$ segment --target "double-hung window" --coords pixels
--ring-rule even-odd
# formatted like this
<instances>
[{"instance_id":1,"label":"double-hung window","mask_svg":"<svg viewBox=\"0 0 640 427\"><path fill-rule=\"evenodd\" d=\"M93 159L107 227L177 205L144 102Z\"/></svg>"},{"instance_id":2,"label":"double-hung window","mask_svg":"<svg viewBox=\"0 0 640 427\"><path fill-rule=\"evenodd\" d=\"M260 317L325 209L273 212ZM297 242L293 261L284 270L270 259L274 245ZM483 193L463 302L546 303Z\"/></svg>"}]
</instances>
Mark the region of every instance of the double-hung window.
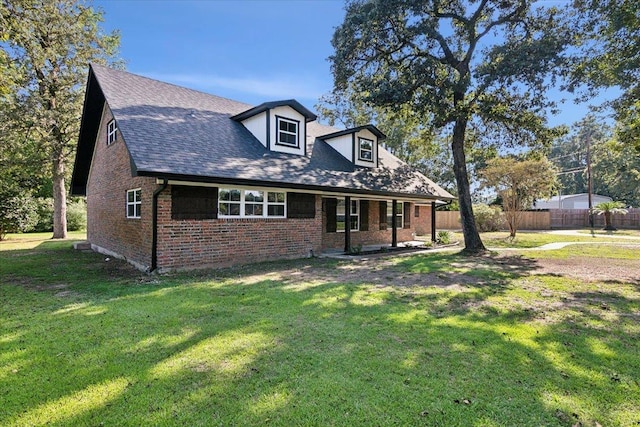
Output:
<instances>
[{"instance_id":1,"label":"double-hung window","mask_svg":"<svg viewBox=\"0 0 640 427\"><path fill-rule=\"evenodd\" d=\"M350 200L350 207L347 213L345 202L344 200L338 200L336 208L337 221L336 228L338 232L344 232L346 228L346 215L348 214L350 217L350 231L359 231L359 209L360 207L359 200Z\"/></svg>"},{"instance_id":2,"label":"double-hung window","mask_svg":"<svg viewBox=\"0 0 640 427\"><path fill-rule=\"evenodd\" d=\"M108 122L107 127L107 145L110 145L116 141L117 135L117 128L116 121L112 119L112 120Z\"/></svg>"},{"instance_id":3,"label":"double-hung window","mask_svg":"<svg viewBox=\"0 0 640 427\"><path fill-rule=\"evenodd\" d=\"M404 220L404 213L403 211L404 203L400 202L396 203L396 209L395 216L393 213L393 206L392 202L387 202L387 225L388 229L392 229L392 222L394 217L396 222L396 228L403 228L404 223L403 218Z\"/></svg>"},{"instance_id":4,"label":"double-hung window","mask_svg":"<svg viewBox=\"0 0 640 427\"><path fill-rule=\"evenodd\" d=\"M133 189L127 191L126 202L126 214L127 218L136 219L141 218L141 189Z\"/></svg>"},{"instance_id":5,"label":"double-hung window","mask_svg":"<svg viewBox=\"0 0 640 427\"><path fill-rule=\"evenodd\" d=\"M294 120L286 119L281 117L277 117L277 139L276 144L283 145L293 147L299 147L299 122Z\"/></svg>"},{"instance_id":6,"label":"double-hung window","mask_svg":"<svg viewBox=\"0 0 640 427\"><path fill-rule=\"evenodd\" d=\"M285 218L286 192L221 188L220 187L218 195L218 207L219 217L223 218L242 217L251 218L262 217Z\"/></svg>"},{"instance_id":7,"label":"double-hung window","mask_svg":"<svg viewBox=\"0 0 640 427\"><path fill-rule=\"evenodd\" d=\"M370 162L373 162L373 145L374 141L364 138L358 138L359 144L359 152L358 156L359 160Z\"/></svg>"}]
</instances>

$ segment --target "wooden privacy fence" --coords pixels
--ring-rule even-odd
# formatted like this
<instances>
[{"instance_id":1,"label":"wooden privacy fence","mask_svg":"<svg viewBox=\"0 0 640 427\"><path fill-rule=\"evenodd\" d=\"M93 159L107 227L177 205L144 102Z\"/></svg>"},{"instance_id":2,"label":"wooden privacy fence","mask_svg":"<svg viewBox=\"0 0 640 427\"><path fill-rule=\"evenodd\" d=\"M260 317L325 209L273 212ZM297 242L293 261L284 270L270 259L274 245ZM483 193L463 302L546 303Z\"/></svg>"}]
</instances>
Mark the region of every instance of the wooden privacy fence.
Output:
<instances>
[{"instance_id":1,"label":"wooden privacy fence","mask_svg":"<svg viewBox=\"0 0 640 427\"><path fill-rule=\"evenodd\" d=\"M589 227L589 209L563 209L561 210L550 210L551 222L551 228L572 228ZM627 215L616 214L612 215L612 223L615 228L640 229L640 208L628 209ZM599 228L603 228L605 223L604 215L594 215L594 227Z\"/></svg>"},{"instance_id":2,"label":"wooden privacy fence","mask_svg":"<svg viewBox=\"0 0 640 427\"><path fill-rule=\"evenodd\" d=\"M519 230L545 230L563 228L576 228L589 227L589 213L588 209L564 209L562 210L534 211L526 211L521 213L521 217L519 225ZM612 222L615 227L619 228L640 229L640 208L629 209L627 215L623 215L617 214L612 216ZM459 211L437 211L436 216L436 229L461 229ZM604 215L594 215L594 226L597 228L604 228ZM505 222L503 229L508 230L507 224Z\"/></svg>"}]
</instances>

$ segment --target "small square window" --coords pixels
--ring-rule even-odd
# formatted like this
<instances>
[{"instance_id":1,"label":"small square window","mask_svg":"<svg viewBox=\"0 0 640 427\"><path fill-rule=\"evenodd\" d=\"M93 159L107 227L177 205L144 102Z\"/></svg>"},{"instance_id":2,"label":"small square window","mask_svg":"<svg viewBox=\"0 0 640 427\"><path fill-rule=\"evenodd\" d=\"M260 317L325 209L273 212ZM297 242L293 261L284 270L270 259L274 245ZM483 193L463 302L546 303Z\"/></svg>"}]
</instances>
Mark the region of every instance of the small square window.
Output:
<instances>
[{"instance_id":1,"label":"small square window","mask_svg":"<svg viewBox=\"0 0 640 427\"><path fill-rule=\"evenodd\" d=\"M284 145L294 147L300 147L298 142L299 138L298 132L299 128L299 122L279 117L277 117L277 139L276 143L280 145Z\"/></svg>"},{"instance_id":2,"label":"small square window","mask_svg":"<svg viewBox=\"0 0 640 427\"><path fill-rule=\"evenodd\" d=\"M370 162L373 162L373 147L374 141L369 139L363 138L359 138L359 160Z\"/></svg>"},{"instance_id":3,"label":"small square window","mask_svg":"<svg viewBox=\"0 0 640 427\"><path fill-rule=\"evenodd\" d=\"M110 120L107 126L107 145L110 145L116 141L117 135L117 126L115 120Z\"/></svg>"},{"instance_id":4,"label":"small square window","mask_svg":"<svg viewBox=\"0 0 640 427\"><path fill-rule=\"evenodd\" d=\"M126 207L126 214L127 218L136 219L141 218L141 189L127 190Z\"/></svg>"}]
</instances>

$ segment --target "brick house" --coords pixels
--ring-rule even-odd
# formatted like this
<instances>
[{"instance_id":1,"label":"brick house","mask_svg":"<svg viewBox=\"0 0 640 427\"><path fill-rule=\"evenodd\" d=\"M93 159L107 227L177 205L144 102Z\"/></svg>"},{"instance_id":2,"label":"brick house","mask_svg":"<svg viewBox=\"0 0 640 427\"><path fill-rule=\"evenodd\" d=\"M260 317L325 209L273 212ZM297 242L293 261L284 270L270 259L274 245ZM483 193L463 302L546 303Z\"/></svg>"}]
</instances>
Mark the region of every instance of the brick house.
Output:
<instances>
[{"instance_id":1,"label":"brick house","mask_svg":"<svg viewBox=\"0 0 640 427\"><path fill-rule=\"evenodd\" d=\"M294 100L276 101L253 106L109 68L92 64L89 74L71 190L72 194L87 196L88 239L94 250L122 258L146 271L215 267L277 259L306 257L330 248L349 248L362 244L392 244L412 240L414 235L432 232L435 201L453 199L450 194L385 150L380 142L386 136L372 124L341 130L315 123L316 115Z\"/></svg>"}]
</instances>

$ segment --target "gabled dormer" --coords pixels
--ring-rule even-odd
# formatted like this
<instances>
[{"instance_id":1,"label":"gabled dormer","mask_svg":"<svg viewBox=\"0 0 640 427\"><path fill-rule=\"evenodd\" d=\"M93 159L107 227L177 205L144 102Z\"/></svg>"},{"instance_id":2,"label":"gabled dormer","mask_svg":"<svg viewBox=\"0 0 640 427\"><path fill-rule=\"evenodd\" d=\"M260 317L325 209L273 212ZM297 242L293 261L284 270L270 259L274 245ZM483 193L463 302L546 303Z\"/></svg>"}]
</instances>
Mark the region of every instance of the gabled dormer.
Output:
<instances>
[{"instance_id":1,"label":"gabled dormer","mask_svg":"<svg viewBox=\"0 0 640 427\"><path fill-rule=\"evenodd\" d=\"M230 118L241 123L269 150L278 152L301 155L306 155L306 142L307 130L306 123L316 120L316 115L307 109L295 100L285 100L281 101L266 102L234 116Z\"/></svg>"},{"instance_id":2,"label":"gabled dormer","mask_svg":"<svg viewBox=\"0 0 640 427\"><path fill-rule=\"evenodd\" d=\"M354 164L360 166L374 168L378 167L378 152L379 142L387 137L373 125L370 124L352 128L319 137L325 141L343 156Z\"/></svg>"}]
</instances>

